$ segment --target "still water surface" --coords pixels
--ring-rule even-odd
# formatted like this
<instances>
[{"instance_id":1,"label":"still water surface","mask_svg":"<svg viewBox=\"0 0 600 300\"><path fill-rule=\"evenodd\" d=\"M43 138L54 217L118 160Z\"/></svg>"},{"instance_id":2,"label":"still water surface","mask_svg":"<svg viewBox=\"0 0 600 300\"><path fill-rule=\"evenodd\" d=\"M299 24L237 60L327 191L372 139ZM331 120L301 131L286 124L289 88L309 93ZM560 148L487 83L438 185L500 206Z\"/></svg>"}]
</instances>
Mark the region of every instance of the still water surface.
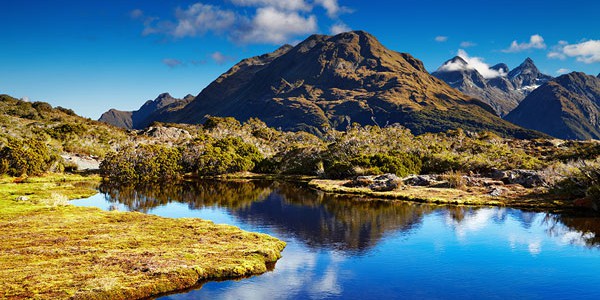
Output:
<instances>
[{"instance_id":1,"label":"still water surface","mask_svg":"<svg viewBox=\"0 0 600 300\"><path fill-rule=\"evenodd\" d=\"M100 207L104 209L133 210L168 217L196 217L273 235L289 243L272 272L239 281L211 282L189 292L165 296L160 299L449 299L600 299L600 217L532 212L507 208L474 208L451 206L436 206L401 202L377 201L328 195L308 189L300 184L268 181L234 182L202 181L169 186L131 187L102 186L98 195L87 199L74 201L75 205Z\"/></svg>"}]
</instances>

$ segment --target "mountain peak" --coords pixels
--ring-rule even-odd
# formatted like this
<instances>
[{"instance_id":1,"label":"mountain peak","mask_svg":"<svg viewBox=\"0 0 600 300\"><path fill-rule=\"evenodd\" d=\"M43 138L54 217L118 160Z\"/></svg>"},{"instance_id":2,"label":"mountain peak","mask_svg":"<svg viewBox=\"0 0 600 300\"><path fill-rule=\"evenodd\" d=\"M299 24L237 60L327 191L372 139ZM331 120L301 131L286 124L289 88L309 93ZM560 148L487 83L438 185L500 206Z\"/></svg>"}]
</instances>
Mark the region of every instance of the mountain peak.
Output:
<instances>
[{"instance_id":1,"label":"mountain peak","mask_svg":"<svg viewBox=\"0 0 600 300\"><path fill-rule=\"evenodd\" d=\"M524 71L530 71L532 72L539 73L539 71L533 60L531 58L527 57L524 61L523 63L522 63L516 68L512 71L516 71L512 74L516 74L518 72L524 73Z\"/></svg>"},{"instance_id":2,"label":"mountain peak","mask_svg":"<svg viewBox=\"0 0 600 300\"><path fill-rule=\"evenodd\" d=\"M510 71L509 70L508 66L504 63L499 63L489 68L498 71L502 73L506 74Z\"/></svg>"}]
</instances>

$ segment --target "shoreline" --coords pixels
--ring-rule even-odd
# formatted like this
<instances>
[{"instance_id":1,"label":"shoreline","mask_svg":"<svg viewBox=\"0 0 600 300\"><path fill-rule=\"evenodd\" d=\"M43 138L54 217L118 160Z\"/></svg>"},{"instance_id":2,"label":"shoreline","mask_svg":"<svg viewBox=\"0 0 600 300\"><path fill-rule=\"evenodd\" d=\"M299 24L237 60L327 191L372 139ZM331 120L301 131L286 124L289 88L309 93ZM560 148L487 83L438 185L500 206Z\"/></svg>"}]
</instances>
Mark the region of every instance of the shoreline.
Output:
<instances>
[{"instance_id":1,"label":"shoreline","mask_svg":"<svg viewBox=\"0 0 600 300\"><path fill-rule=\"evenodd\" d=\"M519 187L514 186L509 189L508 195L498 196L492 196L488 194L485 188L471 187L465 189L410 186L403 186L392 191L374 191L365 187L347 187L343 185L351 180L314 179L308 182L309 187L322 192L345 195L351 195L371 197L379 199L396 200L425 203L448 205L485 206L493 206L543 210L586 210L586 207L578 204L576 200L568 199L562 199L558 196L550 194L543 190Z\"/></svg>"},{"instance_id":2,"label":"shoreline","mask_svg":"<svg viewBox=\"0 0 600 300\"><path fill-rule=\"evenodd\" d=\"M0 298L27 298L50 299L62 298L85 299L119 299L148 298L194 288L206 281L235 279L261 274L270 270L281 256L281 252L286 246L285 242L265 234L244 231L234 226L217 224L196 218L166 218L134 212L103 211L98 208L77 207L68 203L69 199L88 197L97 192L90 187L100 183L100 176L83 179L77 175L52 175L43 177L27 178L16 184L15 178L3 177L0 182L0 263L4 266L0 272Z\"/></svg>"}]
</instances>

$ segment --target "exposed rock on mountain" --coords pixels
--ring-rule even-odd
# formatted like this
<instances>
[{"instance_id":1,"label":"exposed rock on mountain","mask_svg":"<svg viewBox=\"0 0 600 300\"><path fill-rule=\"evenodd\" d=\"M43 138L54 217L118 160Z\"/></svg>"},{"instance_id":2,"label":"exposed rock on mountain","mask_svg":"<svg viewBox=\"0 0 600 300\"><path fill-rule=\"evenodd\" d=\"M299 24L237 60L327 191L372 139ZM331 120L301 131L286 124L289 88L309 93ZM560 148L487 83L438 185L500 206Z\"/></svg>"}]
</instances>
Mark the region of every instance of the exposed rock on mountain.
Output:
<instances>
[{"instance_id":1,"label":"exposed rock on mountain","mask_svg":"<svg viewBox=\"0 0 600 300\"><path fill-rule=\"evenodd\" d=\"M577 72L563 75L548 82L535 90L525 98L517 108L507 115L506 119L518 125L540 131L561 139L600 139L600 79L596 77Z\"/></svg>"},{"instance_id":2,"label":"exposed rock on mountain","mask_svg":"<svg viewBox=\"0 0 600 300\"><path fill-rule=\"evenodd\" d=\"M523 63L516 68L512 70L508 73L508 79L513 83L514 87L517 91L521 91L525 96L535 89L551 79L552 77L541 73L530 58L527 58Z\"/></svg>"},{"instance_id":3,"label":"exposed rock on mountain","mask_svg":"<svg viewBox=\"0 0 600 300\"><path fill-rule=\"evenodd\" d=\"M544 83L551 79L551 77L540 72L530 58L528 58L514 70L510 71L507 65L502 63L493 66L489 69L497 71L497 76L485 78L471 65L459 56L457 56L452 59L447 61L436 71L431 74L443 80L451 86L461 91L466 94L482 100L486 103L493 107L496 113L501 116L505 115L517 106L521 100L525 98L530 92Z\"/></svg>"},{"instance_id":4,"label":"exposed rock on mountain","mask_svg":"<svg viewBox=\"0 0 600 300\"><path fill-rule=\"evenodd\" d=\"M433 131L442 131L460 127L470 131L491 130L504 135L524 137L534 136L538 133L526 131L495 116L491 107L480 101L451 88L428 73L421 62L410 55L389 50L379 43L376 38L365 32L358 31L344 33L334 36L314 35L294 47L286 45L272 53L243 60L221 76L201 92L193 101L179 109L162 109L153 114L152 119L164 122L203 123L207 115L218 116L230 116L242 121L252 117L258 117L270 126L290 130L304 130L315 133L321 132L327 128L344 129L353 122L384 126L388 124L399 123L409 128L416 134Z\"/></svg>"},{"instance_id":5,"label":"exposed rock on mountain","mask_svg":"<svg viewBox=\"0 0 600 300\"><path fill-rule=\"evenodd\" d=\"M100 121L120 127L130 129L141 129L146 127L153 122L151 116L158 111L179 108L188 103L194 99L194 95L188 95L182 99L173 98L169 93L162 93L154 100L149 100L136 111L121 111L114 109L112 109L102 114L99 120Z\"/></svg>"}]
</instances>

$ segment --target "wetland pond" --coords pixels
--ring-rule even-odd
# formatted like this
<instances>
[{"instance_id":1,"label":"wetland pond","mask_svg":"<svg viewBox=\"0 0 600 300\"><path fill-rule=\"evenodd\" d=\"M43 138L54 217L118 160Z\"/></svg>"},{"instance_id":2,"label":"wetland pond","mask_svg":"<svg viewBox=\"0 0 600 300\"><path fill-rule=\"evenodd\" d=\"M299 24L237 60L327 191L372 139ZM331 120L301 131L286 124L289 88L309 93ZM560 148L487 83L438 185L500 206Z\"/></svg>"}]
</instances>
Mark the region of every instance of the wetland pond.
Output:
<instances>
[{"instance_id":1,"label":"wetland pond","mask_svg":"<svg viewBox=\"0 0 600 300\"><path fill-rule=\"evenodd\" d=\"M100 193L90 198L73 201L74 205L143 212L168 217L194 217L237 226L245 230L270 234L289 243L273 271L246 279L204 283L196 289L164 296L158 299L461 299L600 299L600 217L596 215L533 212L510 208L441 206L394 201L374 201L313 191L302 184L272 181L199 181L165 186L132 187L100 186Z\"/></svg>"}]
</instances>

